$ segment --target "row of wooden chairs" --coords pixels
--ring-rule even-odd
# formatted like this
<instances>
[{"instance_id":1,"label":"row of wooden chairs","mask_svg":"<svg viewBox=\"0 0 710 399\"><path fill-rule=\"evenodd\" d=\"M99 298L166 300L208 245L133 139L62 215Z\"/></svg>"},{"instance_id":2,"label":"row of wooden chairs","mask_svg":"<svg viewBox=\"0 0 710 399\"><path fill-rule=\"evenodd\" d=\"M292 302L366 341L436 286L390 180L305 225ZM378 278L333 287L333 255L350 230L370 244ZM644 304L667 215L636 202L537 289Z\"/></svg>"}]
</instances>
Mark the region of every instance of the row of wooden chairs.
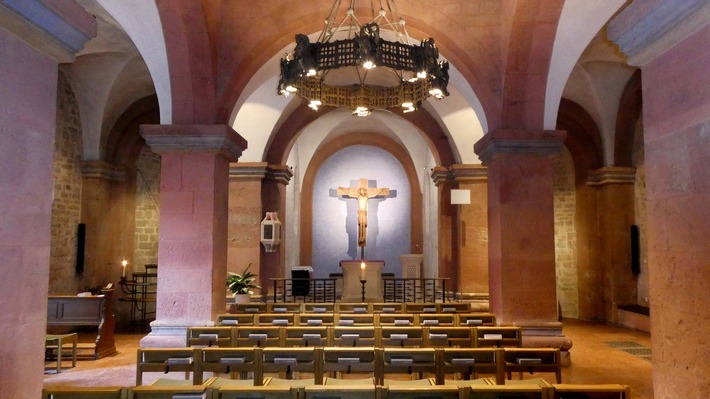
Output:
<instances>
[{"instance_id":1,"label":"row of wooden chairs","mask_svg":"<svg viewBox=\"0 0 710 399\"><path fill-rule=\"evenodd\" d=\"M346 327L342 326L251 326L233 327L219 326L217 327L189 327L187 331L186 346L251 347L325 347L329 346L350 347L364 346L385 347L520 347L522 342L522 330L518 327L492 327L396 326L369 327L359 326Z\"/></svg>"},{"instance_id":2,"label":"row of wooden chairs","mask_svg":"<svg viewBox=\"0 0 710 399\"><path fill-rule=\"evenodd\" d=\"M314 348L147 348L139 349L137 354L136 385L142 385L144 372L173 372L184 373L187 381L191 372L193 384L202 384L204 373L230 374L232 378L245 379L252 374L253 385L261 385L265 374L276 373L282 378L292 379L295 373L311 373L315 384L322 384L323 378L336 373L371 373L378 385L384 384L386 374L425 375L434 375L436 384L440 385L445 383L447 375L455 374L466 380L476 377L480 373L493 375L497 384L505 385L505 372L510 380L513 372L524 373L545 372L554 373L557 383L561 383L560 349L546 348L382 348L368 347L348 348L336 347Z\"/></svg>"},{"instance_id":3,"label":"row of wooden chairs","mask_svg":"<svg viewBox=\"0 0 710 399\"><path fill-rule=\"evenodd\" d=\"M562 384L537 384L531 383L511 385L491 385L484 379L472 381L467 385L393 385L383 386L361 381L351 382L345 380L327 379L323 385L308 384L301 386L293 386L285 384L272 384L268 378L263 386L252 386L241 380L230 380L217 377L213 377L198 385L186 385L175 382L160 380L153 385L132 387L103 387L89 388L67 387L43 389L42 399L175 399L179 398L224 399L351 399L371 398L376 399L503 399L630 399L630 390L628 386L617 384L578 385Z\"/></svg>"},{"instance_id":4,"label":"row of wooden chairs","mask_svg":"<svg viewBox=\"0 0 710 399\"><path fill-rule=\"evenodd\" d=\"M373 313L377 314L382 313L468 313L472 312L470 304L465 302L408 303L304 303L252 302L243 304L234 304L233 308L235 313L249 313L253 314L260 313L341 313Z\"/></svg>"},{"instance_id":5,"label":"row of wooden chairs","mask_svg":"<svg viewBox=\"0 0 710 399\"><path fill-rule=\"evenodd\" d=\"M495 316L491 313L361 313L258 313L254 314L248 313L241 313L237 314L222 314L217 317L217 325L236 326L255 325L306 326L386 326L390 325L405 326L489 326L496 326Z\"/></svg>"}]
</instances>

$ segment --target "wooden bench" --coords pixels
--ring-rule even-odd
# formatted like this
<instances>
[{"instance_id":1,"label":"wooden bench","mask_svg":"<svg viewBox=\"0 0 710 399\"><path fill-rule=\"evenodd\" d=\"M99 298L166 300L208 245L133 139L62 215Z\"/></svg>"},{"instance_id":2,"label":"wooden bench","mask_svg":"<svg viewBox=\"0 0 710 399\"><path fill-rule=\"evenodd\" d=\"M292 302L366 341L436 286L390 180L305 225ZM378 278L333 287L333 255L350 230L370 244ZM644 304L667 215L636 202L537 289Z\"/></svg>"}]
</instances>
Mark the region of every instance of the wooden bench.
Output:
<instances>
[{"instance_id":1,"label":"wooden bench","mask_svg":"<svg viewBox=\"0 0 710 399\"><path fill-rule=\"evenodd\" d=\"M47 333L51 335L57 335L77 333L78 337L78 343L77 348L81 357L83 353L95 359L111 356L116 353L114 333L115 327L115 319L112 304L113 289L104 289L102 295L78 296L61 295L61 296L48 296L47 325Z\"/></svg>"}]
</instances>

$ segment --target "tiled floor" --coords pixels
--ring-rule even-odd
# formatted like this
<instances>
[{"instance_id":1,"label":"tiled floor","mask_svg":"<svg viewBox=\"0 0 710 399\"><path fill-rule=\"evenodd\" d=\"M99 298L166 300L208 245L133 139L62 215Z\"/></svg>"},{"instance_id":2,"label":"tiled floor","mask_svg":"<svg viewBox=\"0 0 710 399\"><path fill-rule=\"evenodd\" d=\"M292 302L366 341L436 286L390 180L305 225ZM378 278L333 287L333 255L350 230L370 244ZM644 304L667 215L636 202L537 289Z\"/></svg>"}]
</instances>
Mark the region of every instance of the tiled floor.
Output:
<instances>
[{"instance_id":1,"label":"tiled floor","mask_svg":"<svg viewBox=\"0 0 710 399\"><path fill-rule=\"evenodd\" d=\"M633 399L653 399L653 392L651 380L650 338L648 334L628 329L569 319L565 319L563 333L573 341L571 352L572 365L563 369L563 382L584 384L607 383L620 383L631 386ZM135 377L136 351L141 335L117 335L117 349L119 353L115 356L94 361L79 361L76 368L70 368L70 362L65 363L61 374L52 374L50 370L54 363L47 364L47 373L44 378L45 386L69 385L80 386L128 386L135 385ZM144 378L144 383L148 383L163 376L159 373L148 373ZM545 378L549 381L554 381L554 375L541 374L533 376Z\"/></svg>"}]
</instances>

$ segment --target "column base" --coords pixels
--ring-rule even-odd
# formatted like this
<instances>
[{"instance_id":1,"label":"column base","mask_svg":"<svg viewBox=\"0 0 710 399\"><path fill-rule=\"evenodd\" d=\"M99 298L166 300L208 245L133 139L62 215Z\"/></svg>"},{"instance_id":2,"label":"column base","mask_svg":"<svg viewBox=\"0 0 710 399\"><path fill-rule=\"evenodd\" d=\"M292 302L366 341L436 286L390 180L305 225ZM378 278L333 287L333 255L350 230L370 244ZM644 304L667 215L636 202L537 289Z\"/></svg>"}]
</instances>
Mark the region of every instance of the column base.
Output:
<instances>
[{"instance_id":1,"label":"column base","mask_svg":"<svg viewBox=\"0 0 710 399\"><path fill-rule=\"evenodd\" d=\"M140 340L140 348L174 348L187 346L187 331L188 327L197 326L214 326L214 322L210 321L185 324L180 324L155 321L150 323L151 328L151 332Z\"/></svg>"},{"instance_id":2,"label":"column base","mask_svg":"<svg viewBox=\"0 0 710 399\"><path fill-rule=\"evenodd\" d=\"M516 324L523 329L522 334L522 347L541 347L558 348L561 352L561 364L566 367L571 365L571 355L569 350L573 345L572 341L562 333L562 323L556 322L548 322L550 323L522 324Z\"/></svg>"}]
</instances>

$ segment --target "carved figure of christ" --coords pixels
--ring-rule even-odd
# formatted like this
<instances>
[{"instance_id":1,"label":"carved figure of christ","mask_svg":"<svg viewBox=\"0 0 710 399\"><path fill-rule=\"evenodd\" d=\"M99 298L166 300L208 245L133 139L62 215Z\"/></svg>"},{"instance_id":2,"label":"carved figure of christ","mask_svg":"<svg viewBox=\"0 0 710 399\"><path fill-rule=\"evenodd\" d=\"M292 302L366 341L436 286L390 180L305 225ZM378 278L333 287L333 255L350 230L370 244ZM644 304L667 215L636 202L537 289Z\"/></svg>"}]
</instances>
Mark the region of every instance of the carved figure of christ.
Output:
<instances>
[{"instance_id":1,"label":"carved figure of christ","mask_svg":"<svg viewBox=\"0 0 710 399\"><path fill-rule=\"evenodd\" d=\"M367 206L369 198L382 197L387 197L391 194L389 188L380 187L368 188L368 179L359 179L359 183L357 187L341 187L337 188L336 193L339 197L357 199L358 211L358 247L366 247L367 214Z\"/></svg>"}]
</instances>

